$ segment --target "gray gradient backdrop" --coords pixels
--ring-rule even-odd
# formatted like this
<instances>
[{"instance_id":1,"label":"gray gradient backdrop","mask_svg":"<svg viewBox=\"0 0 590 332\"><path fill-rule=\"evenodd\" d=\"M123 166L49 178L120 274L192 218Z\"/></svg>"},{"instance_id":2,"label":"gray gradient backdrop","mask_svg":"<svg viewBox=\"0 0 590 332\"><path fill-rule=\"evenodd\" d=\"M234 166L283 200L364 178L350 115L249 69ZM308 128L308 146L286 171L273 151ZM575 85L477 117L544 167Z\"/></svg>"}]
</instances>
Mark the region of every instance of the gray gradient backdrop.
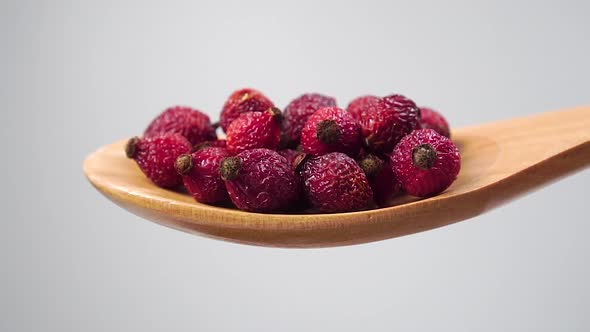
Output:
<instances>
[{"instance_id":1,"label":"gray gradient backdrop","mask_svg":"<svg viewBox=\"0 0 590 332\"><path fill-rule=\"evenodd\" d=\"M1 130L0 331L586 331L590 330L590 232L587 193L590 174L587 170L482 216L449 227L402 238L358 246L316 250L286 250L243 246L192 236L142 220L110 203L87 183L80 168L83 158L101 145L139 133L156 114L171 104L187 104L203 109L214 117L233 88L255 86L282 106L301 92L316 91L336 96L342 106L358 94L400 92L443 111L455 127L590 103L589 1L413 2L299 2L97 1L0 1L0 90Z\"/></svg>"}]
</instances>

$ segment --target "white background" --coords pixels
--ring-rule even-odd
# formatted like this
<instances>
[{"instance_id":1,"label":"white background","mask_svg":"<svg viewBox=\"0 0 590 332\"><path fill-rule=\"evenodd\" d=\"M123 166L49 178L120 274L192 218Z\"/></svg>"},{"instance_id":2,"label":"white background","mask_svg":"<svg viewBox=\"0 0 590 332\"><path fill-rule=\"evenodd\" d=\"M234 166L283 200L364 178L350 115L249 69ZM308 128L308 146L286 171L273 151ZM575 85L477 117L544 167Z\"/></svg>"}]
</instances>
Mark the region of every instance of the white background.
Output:
<instances>
[{"instance_id":1,"label":"white background","mask_svg":"<svg viewBox=\"0 0 590 332\"><path fill-rule=\"evenodd\" d=\"M141 133L149 121L168 105L185 104L200 108L215 118L225 98L236 88L251 86L261 90L282 107L302 92L319 92L335 96L343 107L356 95L402 93L422 104L440 109L456 127L590 103L590 1L409 2L231 1L5 1L0 1L0 205L0 331L555 331L590 331L590 220L587 206L590 171L584 171L473 220L425 233L366 245L320 250L287 250L242 246L193 236L147 222L113 205L87 184L80 167L85 156L103 144Z\"/></svg>"}]
</instances>

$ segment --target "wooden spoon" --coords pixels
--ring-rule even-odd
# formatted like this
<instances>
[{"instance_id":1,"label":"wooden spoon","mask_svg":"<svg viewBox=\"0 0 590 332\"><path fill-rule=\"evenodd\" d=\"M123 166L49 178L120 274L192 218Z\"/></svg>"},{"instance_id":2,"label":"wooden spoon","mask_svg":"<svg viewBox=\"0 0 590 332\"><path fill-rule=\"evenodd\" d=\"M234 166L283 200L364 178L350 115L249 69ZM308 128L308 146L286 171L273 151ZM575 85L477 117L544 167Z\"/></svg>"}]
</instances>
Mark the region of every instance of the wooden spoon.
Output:
<instances>
[{"instance_id":1,"label":"wooden spoon","mask_svg":"<svg viewBox=\"0 0 590 332\"><path fill-rule=\"evenodd\" d=\"M449 189L436 197L421 199L404 196L393 202L390 207L358 212L330 214L259 214L197 203L188 194L162 189L152 184L141 172L135 163L124 156L124 140L103 147L89 156L84 162L83 168L88 179L101 193L120 206L142 217L173 228L218 239L254 245L285 247L326 247L356 244L396 237L432 229L474 217L539 187L590 165L590 107L580 107L566 110L541 114L459 129L452 133L452 139L459 147L462 158L462 168L457 180Z\"/></svg>"}]
</instances>

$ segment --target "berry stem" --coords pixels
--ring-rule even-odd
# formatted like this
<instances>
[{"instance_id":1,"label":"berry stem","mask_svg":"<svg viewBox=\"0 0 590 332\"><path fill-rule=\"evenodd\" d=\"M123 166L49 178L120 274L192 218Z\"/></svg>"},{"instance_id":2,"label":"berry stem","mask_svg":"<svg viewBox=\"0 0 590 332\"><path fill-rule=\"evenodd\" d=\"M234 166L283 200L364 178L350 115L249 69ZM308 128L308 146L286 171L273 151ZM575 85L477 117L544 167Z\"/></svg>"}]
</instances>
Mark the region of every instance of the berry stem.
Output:
<instances>
[{"instance_id":1,"label":"berry stem","mask_svg":"<svg viewBox=\"0 0 590 332\"><path fill-rule=\"evenodd\" d=\"M274 120L278 122L279 123L281 123L283 119L283 115L280 109L276 107L270 107L268 110L269 114L270 113Z\"/></svg>"},{"instance_id":2,"label":"berry stem","mask_svg":"<svg viewBox=\"0 0 590 332\"><path fill-rule=\"evenodd\" d=\"M437 153L435 149L429 144L424 144L417 146L412 149L412 159L414 166L424 170L427 170L433 167L437 157Z\"/></svg>"},{"instance_id":3,"label":"berry stem","mask_svg":"<svg viewBox=\"0 0 590 332\"><path fill-rule=\"evenodd\" d=\"M359 166L364 172L366 174L367 178L371 179L375 177L382 169L385 163L381 159L372 154L370 154L358 162Z\"/></svg>"},{"instance_id":4,"label":"berry stem","mask_svg":"<svg viewBox=\"0 0 590 332\"><path fill-rule=\"evenodd\" d=\"M384 141L377 141L378 137L374 134L370 134L369 136L364 139L364 146L371 150L371 151L378 150L382 149L384 145Z\"/></svg>"},{"instance_id":5,"label":"berry stem","mask_svg":"<svg viewBox=\"0 0 590 332\"><path fill-rule=\"evenodd\" d=\"M188 154L183 154L176 159L175 164L175 168L177 172L181 175L185 175L186 174L193 168L193 160L192 155Z\"/></svg>"},{"instance_id":6,"label":"berry stem","mask_svg":"<svg viewBox=\"0 0 590 332\"><path fill-rule=\"evenodd\" d=\"M244 92L239 99L239 103L241 103L245 101L251 97L251 94L247 92Z\"/></svg>"},{"instance_id":7,"label":"berry stem","mask_svg":"<svg viewBox=\"0 0 590 332\"><path fill-rule=\"evenodd\" d=\"M125 147L125 153L127 157L133 159L136 155L137 149L137 145L139 141L139 139L138 137L134 137L130 139L129 139Z\"/></svg>"},{"instance_id":8,"label":"berry stem","mask_svg":"<svg viewBox=\"0 0 590 332\"><path fill-rule=\"evenodd\" d=\"M342 134L340 129L336 121L329 119L320 121L317 125L316 130L316 136L322 143L327 144L331 144L336 143Z\"/></svg>"},{"instance_id":9,"label":"berry stem","mask_svg":"<svg viewBox=\"0 0 590 332\"><path fill-rule=\"evenodd\" d=\"M219 170L221 178L226 181L231 181L238 177L241 169L242 163L241 159L238 157L227 157L222 160L220 166Z\"/></svg>"}]
</instances>

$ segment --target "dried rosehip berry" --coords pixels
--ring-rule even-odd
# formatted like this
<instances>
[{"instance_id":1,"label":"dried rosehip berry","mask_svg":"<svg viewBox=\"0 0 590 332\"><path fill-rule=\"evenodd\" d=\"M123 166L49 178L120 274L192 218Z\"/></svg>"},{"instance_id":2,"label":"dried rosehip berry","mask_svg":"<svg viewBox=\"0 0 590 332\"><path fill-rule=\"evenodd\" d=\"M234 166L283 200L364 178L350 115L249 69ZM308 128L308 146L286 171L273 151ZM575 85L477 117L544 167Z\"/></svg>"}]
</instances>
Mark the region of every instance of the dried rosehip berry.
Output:
<instances>
[{"instance_id":1,"label":"dried rosehip berry","mask_svg":"<svg viewBox=\"0 0 590 332\"><path fill-rule=\"evenodd\" d=\"M450 138L450 130L449 125L445 118L438 112L430 108L422 107L420 108L421 114L421 119L420 124L422 129L433 129L445 137Z\"/></svg>"},{"instance_id":2,"label":"dried rosehip berry","mask_svg":"<svg viewBox=\"0 0 590 332\"><path fill-rule=\"evenodd\" d=\"M190 154L183 154L176 159L175 166L176 171L182 176L184 185L188 192L193 196L196 201L204 203L215 203L224 201L229 199L225 184L221 178L219 172L219 168L222 160L227 157L231 156L226 148L214 147L206 147Z\"/></svg>"},{"instance_id":3,"label":"dried rosehip berry","mask_svg":"<svg viewBox=\"0 0 590 332\"><path fill-rule=\"evenodd\" d=\"M144 137L152 137L170 133L176 133L180 134L186 138L194 145L208 140L212 140L216 138L215 131L208 116L200 111L184 106L175 106L167 109L154 119L147 128L144 133Z\"/></svg>"},{"instance_id":4,"label":"dried rosehip berry","mask_svg":"<svg viewBox=\"0 0 590 332\"><path fill-rule=\"evenodd\" d=\"M357 155L361 147L359 128L358 124L348 112L336 107L327 107L317 111L309 117L302 131L301 140L303 151L313 156L321 155L332 152L342 152L354 157Z\"/></svg>"},{"instance_id":5,"label":"dried rosehip berry","mask_svg":"<svg viewBox=\"0 0 590 332\"><path fill-rule=\"evenodd\" d=\"M359 121L362 115L369 107L371 105L379 100L380 98L370 95L366 95L364 96L358 97L351 101L347 106L346 111L352 115L355 120Z\"/></svg>"},{"instance_id":6,"label":"dried rosehip berry","mask_svg":"<svg viewBox=\"0 0 590 332\"><path fill-rule=\"evenodd\" d=\"M176 172L174 165L177 157L190 152L192 148L192 144L182 135L174 133L170 133L154 137L142 138L135 137L130 139L126 144L125 151L127 157L135 160L142 171L152 182L159 186L168 188L178 186L182 181L180 175Z\"/></svg>"},{"instance_id":7,"label":"dried rosehip berry","mask_svg":"<svg viewBox=\"0 0 590 332\"><path fill-rule=\"evenodd\" d=\"M372 201L373 194L365 174L353 159L342 153L338 152L334 152L321 156L312 158L305 162L302 173L306 195L307 199L312 206L322 212L343 212L360 210L368 208Z\"/></svg>"},{"instance_id":8,"label":"dried rosehip berry","mask_svg":"<svg viewBox=\"0 0 590 332\"><path fill-rule=\"evenodd\" d=\"M223 180L225 180L227 190L232 201L239 209L248 211L261 212L266 212L291 209L297 205L302 191L300 178L296 175L294 170L285 157L274 151L262 148L244 151L233 157L228 157L222 160L220 167L220 173Z\"/></svg>"},{"instance_id":9,"label":"dried rosehip berry","mask_svg":"<svg viewBox=\"0 0 590 332\"><path fill-rule=\"evenodd\" d=\"M422 197L427 197L435 195L447 189L454 181L459 173L461 161L459 151L452 141L431 129L421 129L415 131L403 138L395 148L390 158L395 175L401 184L404 190L411 195Z\"/></svg>"},{"instance_id":10,"label":"dried rosehip berry","mask_svg":"<svg viewBox=\"0 0 590 332\"><path fill-rule=\"evenodd\" d=\"M240 114L250 112L263 112L274 106L273 102L257 90L246 88L245 89L241 89L234 92L229 96L222 109L220 116L220 126L222 127L223 131L227 133L227 129L233 120L235 120Z\"/></svg>"},{"instance_id":11,"label":"dried rosehip berry","mask_svg":"<svg viewBox=\"0 0 590 332\"><path fill-rule=\"evenodd\" d=\"M377 154L390 153L402 137L408 134L418 126L420 117L420 111L413 101L401 95L393 95L382 98L370 104L360 117L359 122L364 143L368 150Z\"/></svg>"},{"instance_id":12,"label":"dried rosehip berry","mask_svg":"<svg viewBox=\"0 0 590 332\"><path fill-rule=\"evenodd\" d=\"M232 153L236 154L243 151L256 148L266 148L275 150L278 146L280 138L281 113L279 109L274 107L262 112L250 112L242 114L230 124L227 130L227 147Z\"/></svg>"},{"instance_id":13,"label":"dried rosehip berry","mask_svg":"<svg viewBox=\"0 0 590 332\"><path fill-rule=\"evenodd\" d=\"M283 131L288 142L287 146L294 147L300 142L301 131L309 117L318 110L325 107L337 107L336 100L332 97L315 93L308 93L300 96L289 103L284 111Z\"/></svg>"}]
</instances>

